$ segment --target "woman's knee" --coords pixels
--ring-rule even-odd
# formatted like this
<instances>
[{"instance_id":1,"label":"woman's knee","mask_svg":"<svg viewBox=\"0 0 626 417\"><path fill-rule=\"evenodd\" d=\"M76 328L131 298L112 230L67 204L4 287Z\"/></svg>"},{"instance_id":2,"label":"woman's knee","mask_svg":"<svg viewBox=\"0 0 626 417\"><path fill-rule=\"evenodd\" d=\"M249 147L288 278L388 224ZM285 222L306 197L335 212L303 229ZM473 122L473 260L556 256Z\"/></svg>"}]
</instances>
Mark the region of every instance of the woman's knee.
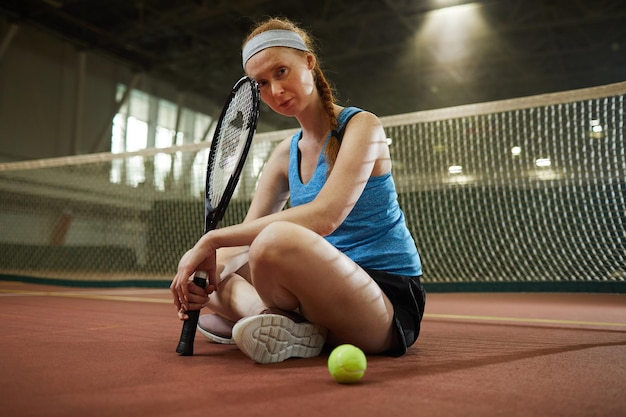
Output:
<instances>
[{"instance_id":1,"label":"woman's knee","mask_svg":"<svg viewBox=\"0 0 626 417\"><path fill-rule=\"evenodd\" d=\"M258 235L250 246L249 255L249 261L252 267L258 267L262 265L273 265L284 262L291 256L298 251L301 240L298 237L304 228L293 223L281 221L272 223L266 227Z\"/></svg>"},{"instance_id":2,"label":"woman's knee","mask_svg":"<svg viewBox=\"0 0 626 417\"><path fill-rule=\"evenodd\" d=\"M289 285L294 283L293 276L294 271L300 261L293 261L298 259L298 242L293 239L298 233L299 229L307 230L300 226L286 222L276 222L266 227L254 240L250 247L248 260L252 273L252 283L261 298L267 306L281 308L287 310L292 310L298 307L299 302Z\"/></svg>"}]
</instances>

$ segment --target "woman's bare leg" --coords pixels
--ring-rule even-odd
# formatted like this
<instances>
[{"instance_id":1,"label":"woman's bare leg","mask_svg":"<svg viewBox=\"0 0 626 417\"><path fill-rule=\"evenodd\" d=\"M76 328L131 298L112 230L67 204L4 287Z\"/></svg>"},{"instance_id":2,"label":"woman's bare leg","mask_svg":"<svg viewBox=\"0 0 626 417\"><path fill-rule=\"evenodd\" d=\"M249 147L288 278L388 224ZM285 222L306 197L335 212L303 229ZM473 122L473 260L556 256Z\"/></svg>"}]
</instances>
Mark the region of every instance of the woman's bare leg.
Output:
<instances>
[{"instance_id":1,"label":"woman's bare leg","mask_svg":"<svg viewBox=\"0 0 626 417\"><path fill-rule=\"evenodd\" d=\"M209 301L207 307L212 311L227 319L235 322L244 317L257 314L266 308L255 289L249 282L249 269L247 263L243 268L220 281L219 291L212 293L209 297Z\"/></svg>"},{"instance_id":2,"label":"woman's bare leg","mask_svg":"<svg viewBox=\"0 0 626 417\"><path fill-rule=\"evenodd\" d=\"M393 325L393 307L388 299L367 273L323 238L310 230L288 222L278 222L272 224L261 232L250 247L249 262L254 288L265 306L291 311L298 309L309 321L327 327L336 343L353 343L369 353L380 353L392 347L396 341Z\"/></svg>"}]
</instances>

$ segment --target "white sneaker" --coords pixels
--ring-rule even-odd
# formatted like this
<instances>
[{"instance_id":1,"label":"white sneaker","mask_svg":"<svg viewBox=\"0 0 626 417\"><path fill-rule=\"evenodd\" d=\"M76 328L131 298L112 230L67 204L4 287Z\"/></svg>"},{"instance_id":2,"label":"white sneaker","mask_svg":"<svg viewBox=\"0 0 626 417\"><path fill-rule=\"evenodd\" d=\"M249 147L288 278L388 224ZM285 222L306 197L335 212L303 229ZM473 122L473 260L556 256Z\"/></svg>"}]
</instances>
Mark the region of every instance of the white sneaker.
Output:
<instances>
[{"instance_id":1,"label":"white sneaker","mask_svg":"<svg viewBox=\"0 0 626 417\"><path fill-rule=\"evenodd\" d=\"M328 329L305 321L297 321L283 314L267 313L244 318L238 321L233 328L233 337L238 347L247 355L258 363L274 363L281 362L291 357L297 357L306 358L318 356L324 346ZM291 316L293 313L284 312Z\"/></svg>"}]
</instances>

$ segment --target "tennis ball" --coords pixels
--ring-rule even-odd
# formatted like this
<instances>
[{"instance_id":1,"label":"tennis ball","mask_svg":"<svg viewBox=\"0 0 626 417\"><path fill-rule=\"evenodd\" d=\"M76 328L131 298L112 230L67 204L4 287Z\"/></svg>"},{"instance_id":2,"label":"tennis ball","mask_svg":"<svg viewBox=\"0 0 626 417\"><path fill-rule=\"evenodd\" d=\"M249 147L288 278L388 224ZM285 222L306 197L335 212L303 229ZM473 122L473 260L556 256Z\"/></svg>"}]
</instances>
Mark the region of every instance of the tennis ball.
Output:
<instances>
[{"instance_id":1,"label":"tennis ball","mask_svg":"<svg viewBox=\"0 0 626 417\"><path fill-rule=\"evenodd\" d=\"M362 350L355 346L350 344L344 344L335 348L331 353L328 360L328 368L331 375L337 382L346 384L353 383L360 381L364 374L367 366L367 362L366 357Z\"/></svg>"}]
</instances>

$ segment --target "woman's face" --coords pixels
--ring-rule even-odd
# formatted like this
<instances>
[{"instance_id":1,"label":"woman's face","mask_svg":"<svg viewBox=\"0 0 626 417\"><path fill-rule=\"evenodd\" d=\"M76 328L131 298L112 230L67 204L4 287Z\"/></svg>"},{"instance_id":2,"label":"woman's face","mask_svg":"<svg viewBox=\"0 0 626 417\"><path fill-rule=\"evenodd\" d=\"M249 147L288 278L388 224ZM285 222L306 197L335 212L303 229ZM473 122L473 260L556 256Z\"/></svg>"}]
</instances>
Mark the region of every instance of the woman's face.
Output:
<instances>
[{"instance_id":1,"label":"woman's face","mask_svg":"<svg viewBox=\"0 0 626 417\"><path fill-rule=\"evenodd\" d=\"M246 73L259 83L262 100L274 111L285 116L295 116L307 107L316 88L312 71L316 61L312 54L285 47L271 47L260 52L251 57L246 64Z\"/></svg>"}]
</instances>

